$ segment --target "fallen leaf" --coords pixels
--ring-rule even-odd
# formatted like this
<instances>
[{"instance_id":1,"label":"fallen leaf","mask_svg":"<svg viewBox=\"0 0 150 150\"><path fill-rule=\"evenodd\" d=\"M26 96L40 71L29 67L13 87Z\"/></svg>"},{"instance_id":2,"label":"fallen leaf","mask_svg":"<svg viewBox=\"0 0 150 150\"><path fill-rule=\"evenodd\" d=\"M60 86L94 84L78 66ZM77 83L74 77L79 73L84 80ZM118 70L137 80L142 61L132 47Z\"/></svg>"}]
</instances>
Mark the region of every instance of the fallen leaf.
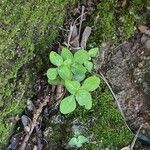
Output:
<instances>
[{"instance_id":1,"label":"fallen leaf","mask_svg":"<svg viewBox=\"0 0 150 150\"><path fill-rule=\"evenodd\" d=\"M148 29L148 27L144 25L139 25L138 28L141 33L145 33Z\"/></svg>"},{"instance_id":2,"label":"fallen leaf","mask_svg":"<svg viewBox=\"0 0 150 150\"><path fill-rule=\"evenodd\" d=\"M150 10L150 7L148 5L147 9Z\"/></svg>"},{"instance_id":3,"label":"fallen leaf","mask_svg":"<svg viewBox=\"0 0 150 150\"><path fill-rule=\"evenodd\" d=\"M25 115L24 114L21 118L23 126L24 126L24 130L27 134L30 130L31 126L31 119L27 116Z\"/></svg>"},{"instance_id":4,"label":"fallen leaf","mask_svg":"<svg viewBox=\"0 0 150 150\"><path fill-rule=\"evenodd\" d=\"M91 33L91 27L87 26L84 31L82 35L81 44L81 48L86 49L86 44L89 37Z\"/></svg>"},{"instance_id":5,"label":"fallen leaf","mask_svg":"<svg viewBox=\"0 0 150 150\"><path fill-rule=\"evenodd\" d=\"M120 6L125 7L127 4L127 0L123 0L122 5Z\"/></svg>"},{"instance_id":6,"label":"fallen leaf","mask_svg":"<svg viewBox=\"0 0 150 150\"><path fill-rule=\"evenodd\" d=\"M71 29L72 29L71 33L72 32L70 40L70 43L69 43L71 46L76 48L79 47L79 38L77 26L74 24Z\"/></svg>"},{"instance_id":7,"label":"fallen leaf","mask_svg":"<svg viewBox=\"0 0 150 150\"><path fill-rule=\"evenodd\" d=\"M35 107L32 101L30 100L28 100L27 103L27 109L30 111L34 111L35 109Z\"/></svg>"},{"instance_id":8,"label":"fallen leaf","mask_svg":"<svg viewBox=\"0 0 150 150\"><path fill-rule=\"evenodd\" d=\"M33 150L38 150L37 146L35 145L34 144Z\"/></svg>"}]
</instances>

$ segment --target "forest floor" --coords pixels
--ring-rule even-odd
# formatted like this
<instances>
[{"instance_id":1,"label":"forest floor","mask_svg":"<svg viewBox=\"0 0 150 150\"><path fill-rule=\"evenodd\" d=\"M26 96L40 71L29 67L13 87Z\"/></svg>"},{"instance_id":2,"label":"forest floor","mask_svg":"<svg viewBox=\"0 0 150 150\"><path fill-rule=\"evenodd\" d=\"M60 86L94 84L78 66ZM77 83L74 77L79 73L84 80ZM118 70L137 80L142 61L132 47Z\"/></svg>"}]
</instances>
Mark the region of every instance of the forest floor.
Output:
<instances>
[{"instance_id":1,"label":"forest floor","mask_svg":"<svg viewBox=\"0 0 150 150\"><path fill-rule=\"evenodd\" d=\"M57 100L54 98L57 93L57 86L52 86L48 84L45 74L49 62L44 61L46 68L40 70L34 84L34 94L28 100L27 104L23 101L23 106L19 107L19 112L17 111L12 115L6 119L7 115L4 117L7 124L14 124L8 143L7 148L11 150L23 149L30 150L54 150L73 149L68 146L69 139L73 136L75 131L78 131L89 139L90 142L83 145L80 149L83 150L118 150L132 143L134 135L128 128L124 119L115 102L111 92L106 83L102 79L98 89L93 94L93 108L89 111L78 108L71 114L64 116L58 110L56 106ZM114 2L114 0L108 0L100 2L89 0L87 1L83 1L69 8L63 25L61 28L60 33L56 35L57 39L50 47L52 49L44 51L48 54L52 50L59 52L61 47L63 46L68 37L68 33L70 29L70 25L82 14L83 6L86 13L82 21L82 31L87 26L91 26L92 30L91 36L89 38L87 44L87 49L94 47L99 47L101 52L100 53L95 61L95 69L92 74L96 74L97 72L104 63L101 58L103 50L110 49L112 50L117 48L125 42L129 42L138 43L141 39L141 34L145 34L140 30L138 30L138 24L142 22L148 29L149 20L147 19L150 12L148 5L148 1L140 1L142 0L130 1L126 0ZM138 141L135 146L135 149L140 150L144 149ZM77 27L79 28L81 17L77 23ZM123 51L130 47L124 46ZM48 38L44 37L42 41L46 38L48 43ZM21 113L20 109L24 108ZM38 46L43 44L41 42ZM40 64L37 68L41 67ZM2 143L3 147L4 143Z\"/></svg>"}]
</instances>

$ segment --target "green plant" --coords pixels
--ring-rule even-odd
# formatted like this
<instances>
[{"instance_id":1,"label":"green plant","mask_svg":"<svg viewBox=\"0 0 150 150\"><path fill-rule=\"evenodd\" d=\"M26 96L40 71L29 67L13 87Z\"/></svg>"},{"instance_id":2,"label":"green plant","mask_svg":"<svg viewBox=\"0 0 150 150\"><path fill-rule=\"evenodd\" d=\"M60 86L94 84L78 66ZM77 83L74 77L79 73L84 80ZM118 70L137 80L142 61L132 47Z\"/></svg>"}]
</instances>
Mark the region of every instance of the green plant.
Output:
<instances>
[{"instance_id":1,"label":"green plant","mask_svg":"<svg viewBox=\"0 0 150 150\"><path fill-rule=\"evenodd\" d=\"M80 134L78 134L76 135L70 139L69 144L70 147L77 147L78 148L82 147L83 144L87 142L89 142L88 138L87 138L84 136Z\"/></svg>"},{"instance_id":2,"label":"green plant","mask_svg":"<svg viewBox=\"0 0 150 150\"><path fill-rule=\"evenodd\" d=\"M50 62L54 65L58 67L54 68L51 68L47 70L47 72L48 82L53 85L62 84L64 85L71 95L63 99L60 104L60 109L61 113L66 114L67 114L75 110L76 106L76 101L80 106L84 106L87 109L91 109L92 105L92 98L90 92L93 91L99 86L100 80L98 77L94 76L88 77L90 78L85 79L86 75L87 72L91 73L93 66L93 62L92 64L91 58L95 57L98 51L98 48L93 48L88 51L83 50L79 50L73 55L68 48L63 48L60 55L53 51L52 51L49 56ZM86 79L85 80L85 81L82 80ZM84 81L83 82L83 83L80 82Z\"/></svg>"}]
</instances>

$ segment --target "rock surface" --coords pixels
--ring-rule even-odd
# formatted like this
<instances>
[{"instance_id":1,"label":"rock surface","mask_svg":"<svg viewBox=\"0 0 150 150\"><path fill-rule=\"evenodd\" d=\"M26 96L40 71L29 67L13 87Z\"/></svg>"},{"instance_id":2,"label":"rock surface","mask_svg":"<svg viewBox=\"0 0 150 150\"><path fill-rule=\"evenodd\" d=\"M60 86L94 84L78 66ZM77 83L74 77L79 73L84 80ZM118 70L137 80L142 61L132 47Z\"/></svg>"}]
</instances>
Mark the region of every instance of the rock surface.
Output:
<instances>
[{"instance_id":1,"label":"rock surface","mask_svg":"<svg viewBox=\"0 0 150 150\"><path fill-rule=\"evenodd\" d=\"M147 36L143 34L139 34L134 37L136 38L131 41L127 41L118 46L116 49L113 49L105 48L103 52L103 55L101 55L101 61L103 60L101 71L108 80L114 92L122 110L125 116L127 122L130 128L136 133L138 129L142 126L141 133L140 131L139 138L148 144L150 144L150 49L149 45L150 37Z\"/></svg>"}]
</instances>

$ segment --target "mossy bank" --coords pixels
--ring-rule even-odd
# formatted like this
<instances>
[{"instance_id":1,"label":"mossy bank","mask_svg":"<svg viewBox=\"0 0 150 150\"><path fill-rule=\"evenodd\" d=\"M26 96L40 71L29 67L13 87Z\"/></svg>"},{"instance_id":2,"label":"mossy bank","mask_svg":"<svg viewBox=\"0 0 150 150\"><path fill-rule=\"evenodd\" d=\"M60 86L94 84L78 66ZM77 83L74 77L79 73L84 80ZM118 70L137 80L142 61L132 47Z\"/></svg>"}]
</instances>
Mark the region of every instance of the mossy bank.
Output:
<instances>
[{"instance_id":1,"label":"mossy bank","mask_svg":"<svg viewBox=\"0 0 150 150\"><path fill-rule=\"evenodd\" d=\"M0 24L0 34L1 38L0 45L0 73L1 71L0 80L0 132L1 136L0 145L0 150L5 145L12 131L14 124L9 124L9 118L14 117L22 112L28 99L34 95L33 85L38 76L38 73L47 69L49 64L48 55L50 51L51 44L55 41L59 34L59 27L63 26L64 19L66 15L66 10L69 5L73 5L75 0L65 0L29 1L31 2L23 1L13 1L3 0L1 2L0 15L1 19ZM116 45L133 36L135 31L135 26L137 23L147 19L145 14L143 13L143 9L150 5L150 0L131 0L124 4L123 1L106 0L99 2L95 1L95 10L87 22L88 25L92 26L92 34L90 38L88 46L97 47L101 47L101 44L105 42L109 42L113 45ZM108 147L113 149L128 144L131 140L132 136L123 122L120 114L117 109L113 104L111 95L107 88L99 90L99 95L95 94L94 103L91 115L97 118L95 124L89 129L89 133L93 132L96 139L97 144L88 144L81 149L95 149L100 146L103 148ZM81 119L86 121L89 115L87 112L82 114L82 109L77 111L75 116L73 113L68 119L75 117L80 117ZM116 126L118 130L116 132Z\"/></svg>"},{"instance_id":2,"label":"mossy bank","mask_svg":"<svg viewBox=\"0 0 150 150\"><path fill-rule=\"evenodd\" d=\"M55 41L59 34L59 27L63 26L64 19L66 15L66 11L70 3L72 6L74 2L73 0L65 0L29 1L12 1L4 0L0 2L1 7L0 10L0 19L1 17L0 26L0 75L0 114L0 132L1 136L0 145L0 149L6 142L11 133L13 125L9 123L8 118L18 115L22 112L25 105L27 101L34 93L33 88L34 82L37 78L39 72L44 69L48 62L48 52L49 54L51 44Z\"/></svg>"}]
</instances>

